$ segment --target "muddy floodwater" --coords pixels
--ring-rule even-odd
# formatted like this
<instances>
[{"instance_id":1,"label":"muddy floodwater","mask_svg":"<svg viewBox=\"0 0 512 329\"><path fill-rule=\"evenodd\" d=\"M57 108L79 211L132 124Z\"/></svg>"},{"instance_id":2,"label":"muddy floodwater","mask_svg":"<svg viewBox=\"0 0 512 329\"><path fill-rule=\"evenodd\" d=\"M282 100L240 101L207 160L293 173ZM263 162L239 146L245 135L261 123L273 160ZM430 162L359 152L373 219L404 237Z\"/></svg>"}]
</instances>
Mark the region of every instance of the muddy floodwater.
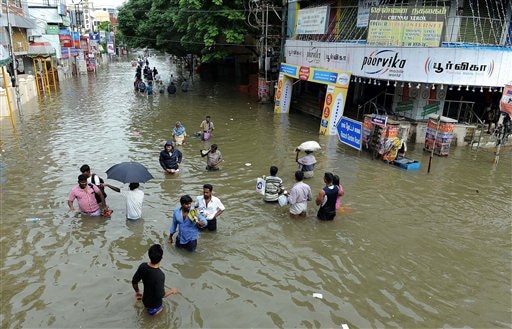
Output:
<instances>
[{"instance_id":1,"label":"muddy floodwater","mask_svg":"<svg viewBox=\"0 0 512 329\"><path fill-rule=\"evenodd\" d=\"M434 157L431 174L426 173L428 154L422 152L422 145L409 145L408 157L422 161L422 169L410 172L384 163L339 143L337 137L318 136L319 119L298 113L275 115L271 105L259 105L231 84L193 81L189 93L136 95L132 87L134 71L129 62L115 62L95 75L78 77L63 82L59 92L26 106L21 117L16 113L16 129L8 118L1 118L0 194L1 220L0 230L1 294L0 322L2 328L338 328L345 324L352 328L512 328L511 281L512 153L505 150L497 167L493 166L494 152L455 147L446 158ZM256 177L267 174L270 165L276 165L287 189L294 185L295 147L306 140L317 140L323 148L315 154L318 161L315 176L307 181L316 196L323 185L322 174L328 170L340 175L345 192L341 210L333 222L321 222L316 219L317 206L310 202L306 219L289 219L286 207L264 203L255 190ZM80 165L88 163L93 171L106 179L105 171L116 163L133 160L144 164L155 177L144 185L143 219L127 222L124 197L107 188L109 207L114 210L110 219L82 217L69 212L66 199L71 188L76 185ZM167 243L172 212L183 194L200 195L204 183L209 183L227 208L218 220L218 232L201 232L196 253L179 250ZM161 267L166 276L166 287L177 287L180 293L164 299L165 310L159 317L148 317L141 303L135 301L131 279L140 262L148 261L147 248L155 242L165 246ZM179 175L165 175L158 164L159 153L177 119L183 123L190 135L182 149L184 159ZM224 159L221 172L207 172L199 151L213 143L217 143ZM210 115L215 126L213 138L205 143L193 136L205 116ZM179 72L163 56L150 61L166 78ZM109 183L122 188L121 182L107 179ZM31 217L41 218L39 222L26 222Z\"/></svg>"}]
</instances>

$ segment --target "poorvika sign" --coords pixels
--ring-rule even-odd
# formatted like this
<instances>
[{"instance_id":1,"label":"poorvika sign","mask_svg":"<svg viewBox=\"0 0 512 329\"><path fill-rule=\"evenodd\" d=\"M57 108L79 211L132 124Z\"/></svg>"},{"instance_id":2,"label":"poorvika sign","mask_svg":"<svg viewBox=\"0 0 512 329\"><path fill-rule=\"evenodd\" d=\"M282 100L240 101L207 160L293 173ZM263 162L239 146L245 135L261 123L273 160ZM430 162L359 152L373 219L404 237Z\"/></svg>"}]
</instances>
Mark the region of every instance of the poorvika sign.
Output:
<instances>
[{"instance_id":1,"label":"poorvika sign","mask_svg":"<svg viewBox=\"0 0 512 329\"><path fill-rule=\"evenodd\" d=\"M285 48L297 52L305 52L313 47L320 52L319 61L315 66L326 70L351 72L354 76L383 80L412 81L416 82L455 85L490 86L503 86L512 80L512 72L509 68L512 61L512 49L506 48L487 49L477 48L411 48L373 47L366 45L348 47L344 43L317 42L293 40L287 40ZM287 63L302 66L311 66L304 56L286 57ZM331 54L335 54L343 60L332 60Z\"/></svg>"}]
</instances>

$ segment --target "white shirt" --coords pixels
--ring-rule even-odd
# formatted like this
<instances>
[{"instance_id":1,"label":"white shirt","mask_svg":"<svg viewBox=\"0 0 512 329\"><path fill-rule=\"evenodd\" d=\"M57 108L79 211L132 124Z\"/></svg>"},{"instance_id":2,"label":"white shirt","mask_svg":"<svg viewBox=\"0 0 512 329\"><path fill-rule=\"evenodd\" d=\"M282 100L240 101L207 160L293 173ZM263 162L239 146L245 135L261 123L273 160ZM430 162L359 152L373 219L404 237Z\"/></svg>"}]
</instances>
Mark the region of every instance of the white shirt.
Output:
<instances>
[{"instance_id":1,"label":"white shirt","mask_svg":"<svg viewBox=\"0 0 512 329\"><path fill-rule=\"evenodd\" d=\"M120 192L126 199L126 218L134 220L141 218L142 214L142 205L144 197L144 192L138 188L133 190L121 190Z\"/></svg>"},{"instance_id":2,"label":"white shirt","mask_svg":"<svg viewBox=\"0 0 512 329\"><path fill-rule=\"evenodd\" d=\"M220 199L212 195L210 200L207 206L205 202L204 196L198 196L196 200L195 207L195 208L199 209L201 213L205 216L207 220L209 220L213 219L218 210L225 210L225 208Z\"/></svg>"}]
</instances>

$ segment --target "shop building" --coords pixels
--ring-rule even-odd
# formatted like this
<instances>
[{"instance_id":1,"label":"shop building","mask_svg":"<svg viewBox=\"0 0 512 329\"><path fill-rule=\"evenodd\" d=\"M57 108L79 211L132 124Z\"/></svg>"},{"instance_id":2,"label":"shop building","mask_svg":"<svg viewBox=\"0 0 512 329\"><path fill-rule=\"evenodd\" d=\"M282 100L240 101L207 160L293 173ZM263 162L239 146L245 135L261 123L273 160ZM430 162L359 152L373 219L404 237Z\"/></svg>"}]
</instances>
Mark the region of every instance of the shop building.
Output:
<instances>
[{"instance_id":1,"label":"shop building","mask_svg":"<svg viewBox=\"0 0 512 329\"><path fill-rule=\"evenodd\" d=\"M512 78L512 72L509 68L512 58L510 18L512 13L511 1L453 1L361 0L320 2L316 1L289 1L288 2L287 38L284 49L285 61L281 65L279 79L276 87L275 112L286 113L291 110L303 110L320 119L320 134L337 135L336 125L343 115L362 121L365 114L376 113L404 118L413 122L426 122L429 115L436 114L451 118L460 123L483 123L485 109L490 106L498 106L503 88Z\"/></svg>"}]
</instances>

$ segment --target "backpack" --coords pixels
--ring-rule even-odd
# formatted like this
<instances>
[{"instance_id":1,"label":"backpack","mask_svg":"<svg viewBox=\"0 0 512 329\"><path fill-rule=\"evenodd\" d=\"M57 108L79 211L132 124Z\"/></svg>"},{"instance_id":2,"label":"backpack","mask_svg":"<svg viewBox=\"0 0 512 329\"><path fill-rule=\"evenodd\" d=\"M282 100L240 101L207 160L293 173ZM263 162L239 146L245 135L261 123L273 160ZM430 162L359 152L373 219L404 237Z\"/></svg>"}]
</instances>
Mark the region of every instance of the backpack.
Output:
<instances>
[{"instance_id":1,"label":"backpack","mask_svg":"<svg viewBox=\"0 0 512 329\"><path fill-rule=\"evenodd\" d=\"M144 91L146 90L146 86L144 82L141 81L138 85L138 87L140 91Z\"/></svg>"},{"instance_id":2,"label":"backpack","mask_svg":"<svg viewBox=\"0 0 512 329\"><path fill-rule=\"evenodd\" d=\"M91 183L89 183L89 187L90 185L92 189L93 184L94 185L96 185L96 187L98 187L102 193L104 198L106 199L107 195L105 191L104 186L98 185L94 184L95 180L96 181L95 177L98 177L99 179L100 184L104 184L104 180L102 178L95 174L92 174L91 177ZM95 193L96 200L98 203L98 205L101 201L101 198L96 194Z\"/></svg>"}]
</instances>

